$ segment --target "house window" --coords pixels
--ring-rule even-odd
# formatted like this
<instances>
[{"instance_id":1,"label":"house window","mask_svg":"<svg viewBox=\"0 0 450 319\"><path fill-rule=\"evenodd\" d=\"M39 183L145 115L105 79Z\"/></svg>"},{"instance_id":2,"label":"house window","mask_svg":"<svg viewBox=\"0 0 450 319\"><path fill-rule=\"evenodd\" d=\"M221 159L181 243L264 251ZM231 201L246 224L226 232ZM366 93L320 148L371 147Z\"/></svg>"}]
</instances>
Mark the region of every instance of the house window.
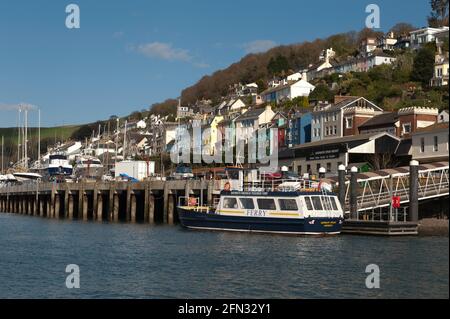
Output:
<instances>
[{"instance_id":1,"label":"house window","mask_svg":"<svg viewBox=\"0 0 450 319\"><path fill-rule=\"evenodd\" d=\"M404 123L403 126L403 134L407 134L411 133L411 123Z\"/></svg>"},{"instance_id":2,"label":"house window","mask_svg":"<svg viewBox=\"0 0 450 319\"><path fill-rule=\"evenodd\" d=\"M322 164L318 163L316 165L316 172L318 173L321 167L321 165Z\"/></svg>"},{"instance_id":3,"label":"house window","mask_svg":"<svg viewBox=\"0 0 450 319\"><path fill-rule=\"evenodd\" d=\"M300 165L301 166L297 166L297 173L300 175L302 172L302 166Z\"/></svg>"},{"instance_id":4,"label":"house window","mask_svg":"<svg viewBox=\"0 0 450 319\"><path fill-rule=\"evenodd\" d=\"M331 173L331 163L327 163L326 165L326 169L328 173Z\"/></svg>"},{"instance_id":5,"label":"house window","mask_svg":"<svg viewBox=\"0 0 450 319\"><path fill-rule=\"evenodd\" d=\"M347 117L345 118L346 124L346 128L349 129L353 128L353 118L351 117Z\"/></svg>"},{"instance_id":6,"label":"house window","mask_svg":"<svg viewBox=\"0 0 450 319\"><path fill-rule=\"evenodd\" d=\"M423 153L425 152L425 140L423 136L420 140L420 152Z\"/></svg>"},{"instance_id":7,"label":"house window","mask_svg":"<svg viewBox=\"0 0 450 319\"><path fill-rule=\"evenodd\" d=\"M437 152L439 150L438 143L438 136L434 136L434 143L433 148L434 152Z\"/></svg>"},{"instance_id":8,"label":"house window","mask_svg":"<svg viewBox=\"0 0 450 319\"><path fill-rule=\"evenodd\" d=\"M329 127L327 126L325 130L325 136L328 136L329 134Z\"/></svg>"},{"instance_id":9,"label":"house window","mask_svg":"<svg viewBox=\"0 0 450 319\"><path fill-rule=\"evenodd\" d=\"M336 135L337 135L337 127L338 126L334 125L333 130L333 134Z\"/></svg>"},{"instance_id":10,"label":"house window","mask_svg":"<svg viewBox=\"0 0 450 319\"><path fill-rule=\"evenodd\" d=\"M337 112L333 113L333 121L337 121L337 113L335 113Z\"/></svg>"}]
</instances>

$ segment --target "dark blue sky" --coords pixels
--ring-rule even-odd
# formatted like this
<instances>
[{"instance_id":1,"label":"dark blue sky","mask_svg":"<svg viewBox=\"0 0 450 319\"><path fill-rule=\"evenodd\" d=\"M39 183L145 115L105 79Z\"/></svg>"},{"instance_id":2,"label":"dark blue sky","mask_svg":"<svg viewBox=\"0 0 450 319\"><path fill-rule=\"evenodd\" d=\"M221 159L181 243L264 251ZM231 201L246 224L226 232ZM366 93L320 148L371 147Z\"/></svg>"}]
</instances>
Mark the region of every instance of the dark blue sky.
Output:
<instances>
[{"instance_id":1,"label":"dark blue sky","mask_svg":"<svg viewBox=\"0 0 450 319\"><path fill-rule=\"evenodd\" d=\"M9 106L23 102L38 106L42 111L42 125L57 125L88 122L107 118L111 115L125 115L170 97L177 97L183 88L193 84L203 76L237 61L248 52L265 50L277 44L289 44L325 37L336 33L362 29L366 19L365 6L376 1L343 0L301 1L268 1L264 0L252 1L175 0L171 1L117 0L39 0L34 1L16 0L0 0L0 127L15 126L17 115ZM376 0L381 9L381 29L386 31L397 22L408 22L418 27L426 25L426 17L430 12L429 0L409 1ZM72 2L78 4L81 11L81 28L69 30L65 26L65 7ZM37 121L36 112L32 112L30 118L31 125Z\"/></svg>"}]
</instances>

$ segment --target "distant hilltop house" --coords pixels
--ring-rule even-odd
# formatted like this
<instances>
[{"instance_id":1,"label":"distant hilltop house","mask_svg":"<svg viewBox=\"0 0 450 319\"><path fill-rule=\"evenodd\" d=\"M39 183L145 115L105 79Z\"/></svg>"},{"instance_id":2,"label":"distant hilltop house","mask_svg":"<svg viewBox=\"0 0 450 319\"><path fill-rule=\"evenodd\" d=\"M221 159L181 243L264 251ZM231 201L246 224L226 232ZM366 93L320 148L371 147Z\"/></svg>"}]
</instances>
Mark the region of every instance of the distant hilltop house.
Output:
<instances>
[{"instance_id":1,"label":"distant hilltop house","mask_svg":"<svg viewBox=\"0 0 450 319\"><path fill-rule=\"evenodd\" d=\"M414 50L420 49L422 45L432 42L436 41L436 39L440 39L446 37L448 37L449 33L449 27L444 26L439 28L435 28L427 27L415 30L410 32L410 48Z\"/></svg>"},{"instance_id":2,"label":"distant hilltop house","mask_svg":"<svg viewBox=\"0 0 450 319\"><path fill-rule=\"evenodd\" d=\"M265 102L269 103L273 102L278 103L285 100L291 100L297 97L307 97L315 88L315 86L311 84L306 80L307 76L304 72L300 80L288 80L287 78L277 84L272 81L272 87L269 87L268 89L261 93L262 98Z\"/></svg>"}]
</instances>

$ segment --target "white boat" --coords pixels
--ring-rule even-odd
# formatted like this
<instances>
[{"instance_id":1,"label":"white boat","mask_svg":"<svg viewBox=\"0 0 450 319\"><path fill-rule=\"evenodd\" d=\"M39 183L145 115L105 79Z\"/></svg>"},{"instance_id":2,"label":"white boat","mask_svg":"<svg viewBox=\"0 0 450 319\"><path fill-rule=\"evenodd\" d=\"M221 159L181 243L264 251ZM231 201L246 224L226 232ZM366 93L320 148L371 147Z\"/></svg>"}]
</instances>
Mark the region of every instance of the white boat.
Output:
<instances>
[{"instance_id":1,"label":"white boat","mask_svg":"<svg viewBox=\"0 0 450 319\"><path fill-rule=\"evenodd\" d=\"M100 179L103 174L103 166L101 162L98 158L91 156L81 156L76 159L74 170L74 175L81 178L85 178Z\"/></svg>"}]
</instances>

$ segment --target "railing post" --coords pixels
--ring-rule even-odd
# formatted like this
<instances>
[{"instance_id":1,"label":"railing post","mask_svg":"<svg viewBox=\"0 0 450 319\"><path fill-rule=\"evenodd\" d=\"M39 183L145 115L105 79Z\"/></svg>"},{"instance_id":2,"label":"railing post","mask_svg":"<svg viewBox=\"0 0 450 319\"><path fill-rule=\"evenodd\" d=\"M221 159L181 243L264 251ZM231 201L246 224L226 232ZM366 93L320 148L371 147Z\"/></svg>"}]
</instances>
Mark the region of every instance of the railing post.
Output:
<instances>
[{"instance_id":1,"label":"railing post","mask_svg":"<svg viewBox=\"0 0 450 319\"><path fill-rule=\"evenodd\" d=\"M350 191L350 213L351 219L358 219L357 196L357 189L358 185L357 184L357 174L358 170L356 167L352 167L351 170Z\"/></svg>"},{"instance_id":2,"label":"railing post","mask_svg":"<svg viewBox=\"0 0 450 319\"><path fill-rule=\"evenodd\" d=\"M410 203L409 216L409 220L415 222L419 220L418 211L418 194L419 186L418 188L419 183L418 178L418 170L419 162L414 160L410 162L409 191L409 199Z\"/></svg>"},{"instance_id":3,"label":"railing post","mask_svg":"<svg viewBox=\"0 0 450 319\"><path fill-rule=\"evenodd\" d=\"M340 203L344 212L345 212L345 195L346 191L345 186L345 171L346 169L344 165L339 165L338 170L338 176L339 190L338 194Z\"/></svg>"}]
</instances>

